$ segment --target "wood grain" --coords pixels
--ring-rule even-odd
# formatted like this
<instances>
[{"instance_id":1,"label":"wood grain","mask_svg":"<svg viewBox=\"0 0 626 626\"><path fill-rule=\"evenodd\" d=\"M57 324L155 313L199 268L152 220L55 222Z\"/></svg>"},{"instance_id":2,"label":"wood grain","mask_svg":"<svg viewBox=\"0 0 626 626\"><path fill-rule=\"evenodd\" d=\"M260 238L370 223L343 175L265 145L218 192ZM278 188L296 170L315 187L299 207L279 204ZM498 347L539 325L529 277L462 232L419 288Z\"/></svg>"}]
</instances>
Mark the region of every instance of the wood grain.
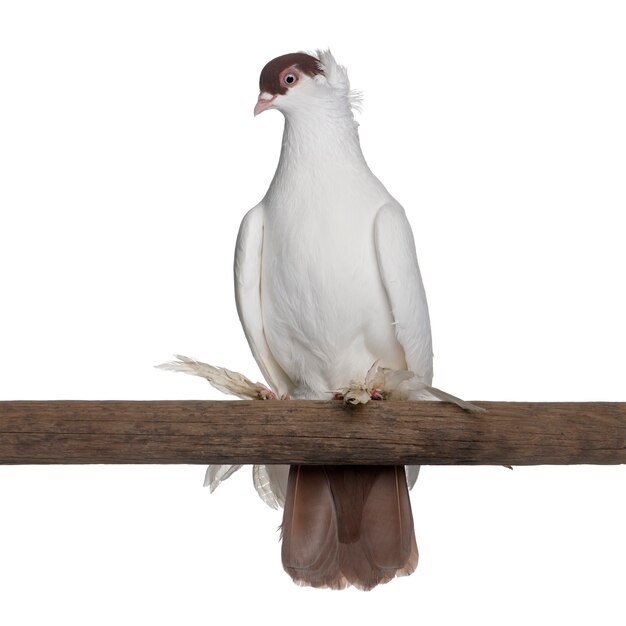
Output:
<instances>
[{"instance_id":1,"label":"wood grain","mask_svg":"<svg viewBox=\"0 0 626 626\"><path fill-rule=\"evenodd\" d=\"M347 407L338 402L292 401L0 401L0 464L82 464L91 463L170 464L247 463L420 464L534 465L539 464L626 464L626 403L541 403L475 402L488 412L468 413L451 404L439 402L372 402L365 406Z\"/></svg>"}]
</instances>

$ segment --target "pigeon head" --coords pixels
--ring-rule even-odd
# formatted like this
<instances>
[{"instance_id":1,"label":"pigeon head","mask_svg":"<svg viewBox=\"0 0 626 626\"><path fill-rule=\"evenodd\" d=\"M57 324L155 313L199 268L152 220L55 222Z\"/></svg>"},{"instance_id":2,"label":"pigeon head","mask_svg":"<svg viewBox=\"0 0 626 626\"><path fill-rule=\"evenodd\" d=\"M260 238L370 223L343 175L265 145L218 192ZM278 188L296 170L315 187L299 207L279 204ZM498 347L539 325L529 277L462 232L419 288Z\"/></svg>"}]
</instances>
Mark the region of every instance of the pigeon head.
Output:
<instances>
[{"instance_id":1,"label":"pigeon head","mask_svg":"<svg viewBox=\"0 0 626 626\"><path fill-rule=\"evenodd\" d=\"M309 113L332 107L351 113L351 108L359 105L360 95L351 91L345 68L337 64L329 50L318 50L315 56L302 52L291 53L277 57L265 65L260 76L260 94L254 110L255 115L271 108L276 108L286 115L296 115L303 112Z\"/></svg>"},{"instance_id":2,"label":"pigeon head","mask_svg":"<svg viewBox=\"0 0 626 626\"><path fill-rule=\"evenodd\" d=\"M260 74L260 94L253 113L256 115L269 108L275 108L282 109L285 102L288 98L292 100L298 99L299 92L311 90L310 83L316 76L323 75L323 71L317 58L302 52L298 52L280 56L267 63Z\"/></svg>"}]
</instances>

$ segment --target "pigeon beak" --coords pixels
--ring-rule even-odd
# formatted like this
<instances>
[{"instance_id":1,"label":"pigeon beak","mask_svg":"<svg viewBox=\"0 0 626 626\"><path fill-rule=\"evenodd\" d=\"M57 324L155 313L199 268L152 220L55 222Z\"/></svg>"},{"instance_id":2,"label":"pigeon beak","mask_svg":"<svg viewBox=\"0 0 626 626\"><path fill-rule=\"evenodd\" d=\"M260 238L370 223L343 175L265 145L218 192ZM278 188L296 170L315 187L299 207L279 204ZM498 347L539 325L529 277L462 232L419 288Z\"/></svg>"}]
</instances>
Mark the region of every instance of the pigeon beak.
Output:
<instances>
[{"instance_id":1,"label":"pigeon beak","mask_svg":"<svg viewBox=\"0 0 626 626\"><path fill-rule=\"evenodd\" d=\"M266 92L261 92L258 99L257 103L254 109L254 116L257 116L258 114L271 107L277 96L276 95L272 95Z\"/></svg>"}]
</instances>

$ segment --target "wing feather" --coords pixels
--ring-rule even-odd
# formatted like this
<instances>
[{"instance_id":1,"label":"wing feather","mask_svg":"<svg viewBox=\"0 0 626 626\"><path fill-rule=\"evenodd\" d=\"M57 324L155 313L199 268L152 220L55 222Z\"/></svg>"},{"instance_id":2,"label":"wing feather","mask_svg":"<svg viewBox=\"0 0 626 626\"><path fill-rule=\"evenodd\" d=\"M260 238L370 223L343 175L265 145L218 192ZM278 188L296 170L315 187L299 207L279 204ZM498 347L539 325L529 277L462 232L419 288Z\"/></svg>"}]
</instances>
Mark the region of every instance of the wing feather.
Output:
<instances>
[{"instance_id":1,"label":"wing feather","mask_svg":"<svg viewBox=\"0 0 626 626\"><path fill-rule=\"evenodd\" d=\"M426 296L418 264L412 230L402 207L394 202L380 207L375 220L375 241L379 270L388 298L394 321L396 337L404 350L408 369L427 384L431 384L433 374L431 329Z\"/></svg>"},{"instance_id":2,"label":"wing feather","mask_svg":"<svg viewBox=\"0 0 626 626\"><path fill-rule=\"evenodd\" d=\"M261 304L261 271L263 240L263 205L259 204L248 212L242 222L237 240L234 263L235 294L238 313L247 339L254 357L268 384L279 397L289 392L291 381L274 357L267 343L264 331Z\"/></svg>"}]
</instances>

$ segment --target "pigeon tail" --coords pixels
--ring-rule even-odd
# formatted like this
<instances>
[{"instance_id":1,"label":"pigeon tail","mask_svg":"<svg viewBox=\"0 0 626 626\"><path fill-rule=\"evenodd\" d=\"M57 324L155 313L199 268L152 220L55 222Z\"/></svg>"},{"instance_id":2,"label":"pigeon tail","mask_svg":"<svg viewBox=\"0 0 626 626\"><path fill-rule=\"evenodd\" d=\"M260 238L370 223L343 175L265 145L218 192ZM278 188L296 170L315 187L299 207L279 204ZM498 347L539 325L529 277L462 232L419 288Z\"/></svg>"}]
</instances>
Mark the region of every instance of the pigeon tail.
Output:
<instances>
[{"instance_id":1,"label":"pigeon tail","mask_svg":"<svg viewBox=\"0 0 626 626\"><path fill-rule=\"evenodd\" d=\"M295 465L290 469L282 528L282 565L298 585L338 589L352 585L362 590L369 590L398 576L411 574L416 568L418 555L405 473L403 466L309 466Z\"/></svg>"}]
</instances>

